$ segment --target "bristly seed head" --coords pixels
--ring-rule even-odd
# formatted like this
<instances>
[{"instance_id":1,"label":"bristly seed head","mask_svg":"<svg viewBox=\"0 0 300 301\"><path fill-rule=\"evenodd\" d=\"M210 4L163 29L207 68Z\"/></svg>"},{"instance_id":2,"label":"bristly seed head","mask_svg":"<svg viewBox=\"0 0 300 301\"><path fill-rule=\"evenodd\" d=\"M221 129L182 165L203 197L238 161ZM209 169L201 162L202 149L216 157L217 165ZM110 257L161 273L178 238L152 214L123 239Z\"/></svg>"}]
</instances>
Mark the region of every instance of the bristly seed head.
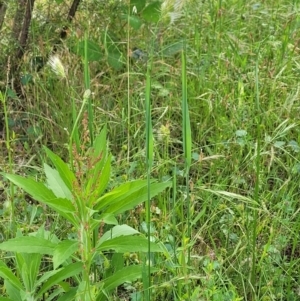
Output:
<instances>
[{"instance_id":1,"label":"bristly seed head","mask_svg":"<svg viewBox=\"0 0 300 301\"><path fill-rule=\"evenodd\" d=\"M61 78L66 78L66 75L64 67L60 59L57 55L54 55L50 57L48 61L48 65L51 67L52 71L56 74Z\"/></svg>"}]
</instances>

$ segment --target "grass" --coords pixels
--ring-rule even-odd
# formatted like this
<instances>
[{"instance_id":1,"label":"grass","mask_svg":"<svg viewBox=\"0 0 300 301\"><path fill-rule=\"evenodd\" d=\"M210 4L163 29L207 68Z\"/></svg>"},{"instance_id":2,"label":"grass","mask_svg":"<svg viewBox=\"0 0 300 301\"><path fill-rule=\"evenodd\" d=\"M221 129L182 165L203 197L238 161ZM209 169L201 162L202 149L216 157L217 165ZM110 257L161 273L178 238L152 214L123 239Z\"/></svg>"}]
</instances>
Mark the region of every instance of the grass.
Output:
<instances>
[{"instance_id":1,"label":"grass","mask_svg":"<svg viewBox=\"0 0 300 301\"><path fill-rule=\"evenodd\" d=\"M112 187L128 179L147 177L146 146L146 132L145 113L150 95L154 146L150 173L161 180L173 178L173 190L153 200L148 209L151 221L150 228L144 228L144 208L139 208L121 216L119 220L150 233L163 243L170 254L169 258L155 257L155 263L159 270L152 279L150 300L299 300L300 292L298 271L300 252L299 232L300 228L298 185L300 172L299 93L300 24L299 5L296 1L221 1L189 1L184 8L184 16L171 27L161 23L154 36L149 25L140 30L127 32L122 25L124 21L115 16L109 30L122 38L129 50L138 47L151 54L152 66L150 75L152 86L145 95L147 64L129 60L125 70L114 70L104 60L90 64L89 72L83 69L80 60L63 46L58 53L66 69L67 83L55 76L47 65L41 73L33 73L35 83L26 86L27 103L21 105L30 118L26 118L12 106L8 119L14 127L10 127L10 142L12 160L1 158L1 170L8 171L11 167L19 173L41 175L30 166L40 166L45 159L40 151L42 145L47 145L64 158L68 157L67 144L72 128L72 101L80 111L82 95L88 87L92 92L94 131L98 132L106 124L113 156ZM45 222L52 214L39 205L27 203L23 194L17 190L13 191L5 186L6 199L14 195L14 219L18 228L32 229ZM192 142L191 166L185 166L184 143L186 138L182 121L182 64L180 44L186 42L186 86ZM12 211L4 205L1 210L1 230L4 234ZM91 37L99 37L99 30L79 18L79 22ZM139 300L143 285L137 282L126 288ZM107 16L93 15L93 24L99 24L99 28L106 28ZM120 291L116 291L111 300L122 300ZM54 232L62 231L57 227L51 227ZM22 131L16 127L17 121L21 124ZM155 45L149 50L146 45Z\"/></svg>"}]
</instances>

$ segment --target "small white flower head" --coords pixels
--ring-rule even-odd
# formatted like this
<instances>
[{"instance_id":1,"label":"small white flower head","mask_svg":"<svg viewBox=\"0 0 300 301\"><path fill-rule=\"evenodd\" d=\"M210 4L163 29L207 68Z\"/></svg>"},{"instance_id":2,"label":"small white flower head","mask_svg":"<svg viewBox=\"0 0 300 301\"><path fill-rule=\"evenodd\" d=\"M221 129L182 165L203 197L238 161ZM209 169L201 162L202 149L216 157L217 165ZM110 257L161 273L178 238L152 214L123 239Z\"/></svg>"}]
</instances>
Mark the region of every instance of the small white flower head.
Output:
<instances>
[{"instance_id":1,"label":"small white flower head","mask_svg":"<svg viewBox=\"0 0 300 301\"><path fill-rule=\"evenodd\" d=\"M132 13L133 14L137 14L137 10L136 6L133 6Z\"/></svg>"},{"instance_id":2,"label":"small white flower head","mask_svg":"<svg viewBox=\"0 0 300 301\"><path fill-rule=\"evenodd\" d=\"M56 74L61 78L66 78L66 75L64 67L61 61L57 55L54 55L50 57L48 61L48 65L51 67L52 71Z\"/></svg>"},{"instance_id":3,"label":"small white flower head","mask_svg":"<svg viewBox=\"0 0 300 301\"><path fill-rule=\"evenodd\" d=\"M90 89L86 89L88 90L85 90L83 97L85 99L89 99L91 95L92 94Z\"/></svg>"}]
</instances>

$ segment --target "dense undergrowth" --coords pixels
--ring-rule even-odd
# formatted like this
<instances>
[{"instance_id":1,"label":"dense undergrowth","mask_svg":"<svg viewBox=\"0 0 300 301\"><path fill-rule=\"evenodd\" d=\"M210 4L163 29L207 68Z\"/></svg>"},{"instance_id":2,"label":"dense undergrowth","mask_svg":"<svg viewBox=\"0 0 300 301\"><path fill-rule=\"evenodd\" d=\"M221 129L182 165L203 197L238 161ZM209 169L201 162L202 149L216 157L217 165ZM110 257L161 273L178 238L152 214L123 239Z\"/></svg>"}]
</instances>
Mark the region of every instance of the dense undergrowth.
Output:
<instances>
[{"instance_id":1,"label":"dense undergrowth","mask_svg":"<svg viewBox=\"0 0 300 301\"><path fill-rule=\"evenodd\" d=\"M126 182L141 179L146 180L149 175L162 183L170 183L171 187L151 200L151 204L143 203L116 216L119 224L126 224L155 240L163 251L151 255L152 270L149 284L145 279L147 265L150 260L144 252L106 253L96 265L102 278L111 276L116 265L132 266L141 264L141 276L109 291L106 300L299 300L300 230L299 181L300 177L299 144L300 7L298 1L277 0L273 1L190 1L184 3L173 23L161 12L157 21L146 16L136 28L131 19L123 17L124 7L131 13L133 7L122 2L118 3L87 2L83 4L66 40L59 46L56 55L59 60L45 65L37 72L32 66L32 57L47 57L53 38L50 27L60 23L53 17L61 6L55 4L49 14L50 25L37 18L32 25L30 36L31 43L23 65L25 99L17 99L11 87L5 86L2 90L2 107L7 109L6 119L9 132L4 129L1 144L1 171L44 180L41 166L48 161L43 145L70 164L71 142L79 142L73 132L75 119L79 116L77 127L79 137L88 132L96 137L106 126L111 160L111 171L106 193ZM76 229L67 220L14 186L5 177L1 179L1 240L5 241L14 236L17 230L25 235L44 227L62 241L76 237ZM151 99L151 115L153 134L153 160L147 161L149 153L146 136L149 131L146 115L148 99ZM187 137L182 124L183 115L182 98L185 87L187 92L191 137ZM91 90L89 118L94 122L88 130L84 123L88 115L79 115L87 90ZM102 52L89 61L82 49L95 47L97 41ZM191 166L187 168L185 142L192 138ZM11 253L2 252L0 257L15 272ZM42 262L40 275L50 270L52 264L48 257ZM183 52L186 57L186 86L183 81ZM1 295L6 296L7 289L1 281ZM45 300L52 294L50 289L43 298L31 300ZM36 8L45 11L45 4L41 1ZM69 286L79 280L69 278ZM151 89L146 89L151 77ZM76 45L82 42L79 50ZM77 113L74 119L74 107Z\"/></svg>"}]
</instances>

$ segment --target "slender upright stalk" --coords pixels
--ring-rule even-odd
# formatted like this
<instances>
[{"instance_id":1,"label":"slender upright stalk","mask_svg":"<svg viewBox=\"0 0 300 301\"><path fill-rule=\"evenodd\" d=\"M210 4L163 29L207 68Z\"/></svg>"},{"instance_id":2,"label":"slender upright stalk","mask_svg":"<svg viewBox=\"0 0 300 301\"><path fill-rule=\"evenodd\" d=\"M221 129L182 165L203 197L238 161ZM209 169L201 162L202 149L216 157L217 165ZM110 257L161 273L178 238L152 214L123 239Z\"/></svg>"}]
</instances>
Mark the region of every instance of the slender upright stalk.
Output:
<instances>
[{"instance_id":1,"label":"slender upright stalk","mask_svg":"<svg viewBox=\"0 0 300 301\"><path fill-rule=\"evenodd\" d=\"M148 233L148 287L146 290L146 300L150 300L151 292L150 288L151 284L151 272L150 274L151 266L151 261L150 263L151 255L150 243L151 239L151 193L150 189L151 185L150 181L152 162L153 164L153 134L152 130L151 109L151 59L150 59L147 70L146 79L146 91L145 95L146 105L146 157L148 189L147 191L148 195L146 206L146 218Z\"/></svg>"},{"instance_id":2,"label":"slender upright stalk","mask_svg":"<svg viewBox=\"0 0 300 301\"><path fill-rule=\"evenodd\" d=\"M85 34L84 55L84 77L85 89L86 91L90 91L90 79L88 55L88 39L86 31ZM88 95L88 125L90 137L91 147L93 144L94 135L93 130L93 124L94 120L92 103L92 99L90 95Z\"/></svg>"},{"instance_id":3,"label":"slender upright stalk","mask_svg":"<svg viewBox=\"0 0 300 301\"><path fill-rule=\"evenodd\" d=\"M8 120L8 115L7 104L6 99L7 101L7 95L5 91L4 95L3 95L0 90L0 99L2 103L3 107L4 116L5 128L5 143L8 154L9 168L9 172L12 173L13 171L12 150L10 142L10 134ZM10 228L7 232L6 234L7 238L10 236L9 233L11 231L13 237L15 234L16 229L15 222L14 203L13 205L14 197L14 185L11 181L10 184L10 194L8 200L9 204L10 216Z\"/></svg>"},{"instance_id":4,"label":"slender upright stalk","mask_svg":"<svg viewBox=\"0 0 300 301\"><path fill-rule=\"evenodd\" d=\"M257 136L256 155L255 170L256 168L256 177L254 193L254 199L258 205L260 203L259 192L260 183L261 157L261 117L259 85L259 72L258 59L259 55L257 54L255 69L255 93L256 97L255 102L255 110L257 118L256 119ZM251 280L251 284L252 286L251 291L253 294L253 288L255 284L257 268L256 263L256 248L257 232L257 228L258 210L254 210L253 214L252 233L252 257ZM255 296L252 297L255 298Z\"/></svg>"},{"instance_id":5,"label":"slender upright stalk","mask_svg":"<svg viewBox=\"0 0 300 301\"><path fill-rule=\"evenodd\" d=\"M185 162L186 194L186 200L187 222L187 230L186 237L183 231L183 247L187 246L187 257L188 255L187 262L188 266L190 266L190 248L189 244L191 240L191 225L190 208L189 179L189 172L191 164L191 132L189 112L188 104L187 97L188 99L187 92L187 86L186 63L186 48L182 52L182 125L183 145ZM190 294L189 285L188 288L188 295ZM187 274L190 269L186 269Z\"/></svg>"}]
</instances>

